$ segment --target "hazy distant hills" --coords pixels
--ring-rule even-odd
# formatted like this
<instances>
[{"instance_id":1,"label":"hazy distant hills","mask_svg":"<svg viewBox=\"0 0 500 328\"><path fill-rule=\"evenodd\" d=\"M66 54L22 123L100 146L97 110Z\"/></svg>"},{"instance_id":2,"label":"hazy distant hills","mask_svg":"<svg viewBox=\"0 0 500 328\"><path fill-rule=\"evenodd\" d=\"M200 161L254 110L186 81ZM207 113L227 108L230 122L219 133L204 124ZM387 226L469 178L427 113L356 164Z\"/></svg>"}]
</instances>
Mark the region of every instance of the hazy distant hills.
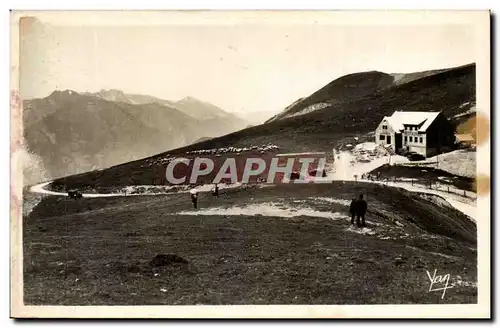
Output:
<instances>
[{"instance_id":1,"label":"hazy distant hills","mask_svg":"<svg viewBox=\"0 0 500 328\"><path fill-rule=\"evenodd\" d=\"M132 104L146 104L155 103L177 109L194 118L201 120L217 118L232 118L236 120L240 120L242 119L233 114L229 113L214 105L189 96L177 101L167 100L152 96L147 95L123 93L123 91L114 89L104 90L94 93L86 93L87 95L91 95L111 101L115 101L124 102Z\"/></svg>"},{"instance_id":2,"label":"hazy distant hills","mask_svg":"<svg viewBox=\"0 0 500 328\"><path fill-rule=\"evenodd\" d=\"M119 90L109 89L111 90L102 90L96 93L90 94L107 100L125 102L130 104L143 105L148 105L155 104L164 106L181 112L200 122L198 123L202 125L202 130L196 130L195 133L197 138L206 136L213 137L222 135L245 128L249 125L250 121L243 118L232 113L227 112L220 108L214 105L189 96L177 101L167 100L152 96L136 94L129 94ZM194 137L190 142L196 139Z\"/></svg>"},{"instance_id":3,"label":"hazy distant hills","mask_svg":"<svg viewBox=\"0 0 500 328\"><path fill-rule=\"evenodd\" d=\"M49 97L24 101L24 130L25 144L30 152L42 163L45 177L59 177L102 168L145 157L170 149L189 144L202 137L215 137L247 127L248 122L213 105L191 98L186 98L177 103L149 96L125 94L118 90L104 90L94 94L89 93L81 94L71 90L54 91ZM36 182L36 176L26 177L26 183Z\"/></svg>"}]
</instances>

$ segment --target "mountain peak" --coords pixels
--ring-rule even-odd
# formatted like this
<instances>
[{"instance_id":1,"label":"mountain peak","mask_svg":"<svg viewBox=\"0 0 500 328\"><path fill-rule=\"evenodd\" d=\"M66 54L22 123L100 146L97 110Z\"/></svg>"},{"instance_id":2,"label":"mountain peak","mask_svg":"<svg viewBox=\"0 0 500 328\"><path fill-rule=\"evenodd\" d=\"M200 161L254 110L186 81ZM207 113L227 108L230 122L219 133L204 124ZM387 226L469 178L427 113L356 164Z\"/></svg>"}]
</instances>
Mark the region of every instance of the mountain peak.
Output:
<instances>
[{"instance_id":1,"label":"mountain peak","mask_svg":"<svg viewBox=\"0 0 500 328\"><path fill-rule=\"evenodd\" d=\"M74 95L78 95L78 92L77 92L73 90L67 89L65 90L56 90L52 92L49 96L50 97L58 97Z\"/></svg>"},{"instance_id":2,"label":"mountain peak","mask_svg":"<svg viewBox=\"0 0 500 328\"><path fill-rule=\"evenodd\" d=\"M201 102L201 101L195 98L190 96L187 96L183 98L178 102Z\"/></svg>"},{"instance_id":3,"label":"mountain peak","mask_svg":"<svg viewBox=\"0 0 500 328\"><path fill-rule=\"evenodd\" d=\"M106 93L109 94L124 95L124 92L122 90L116 89L111 89L105 90L107 89L102 89L98 92L102 94Z\"/></svg>"}]
</instances>

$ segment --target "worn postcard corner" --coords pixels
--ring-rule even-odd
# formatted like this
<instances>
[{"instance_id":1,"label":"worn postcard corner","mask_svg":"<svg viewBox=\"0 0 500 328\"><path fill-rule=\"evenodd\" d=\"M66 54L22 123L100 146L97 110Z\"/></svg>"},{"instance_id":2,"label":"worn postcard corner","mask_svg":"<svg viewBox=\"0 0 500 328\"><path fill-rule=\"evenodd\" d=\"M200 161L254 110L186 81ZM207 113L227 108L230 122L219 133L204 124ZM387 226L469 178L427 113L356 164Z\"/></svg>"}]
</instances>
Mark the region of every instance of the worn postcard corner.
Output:
<instances>
[{"instance_id":1,"label":"worn postcard corner","mask_svg":"<svg viewBox=\"0 0 500 328\"><path fill-rule=\"evenodd\" d=\"M11 12L11 317L25 318L490 318L491 173L490 168L490 11L18 11Z\"/></svg>"}]
</instances>

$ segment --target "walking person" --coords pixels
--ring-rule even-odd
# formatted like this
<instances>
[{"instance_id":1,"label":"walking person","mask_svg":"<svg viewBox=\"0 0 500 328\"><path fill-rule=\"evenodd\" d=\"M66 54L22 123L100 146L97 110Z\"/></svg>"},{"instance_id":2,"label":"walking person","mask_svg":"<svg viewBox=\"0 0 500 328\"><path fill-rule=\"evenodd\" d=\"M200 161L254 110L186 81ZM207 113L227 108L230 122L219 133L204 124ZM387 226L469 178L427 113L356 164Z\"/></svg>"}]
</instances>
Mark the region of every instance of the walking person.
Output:
<instances>
[{"instance_id":1,"label":"walking person","mask_svg":"<svg viewBox=\"0 0 500 328\"><path fill-rule=\"evenodd\" d=\"M198 190L194 188L190 190L192 204L193 204L194 209L197 209L198 198L197 197Z\"/></svg>"},{"instance_id":2,"label":"walking person","mask_svg":"<svg viewBox=\"0 0 500 328\"><path fill-rule=\"evenodd\" d=\"M353 198L350 205L349 211L351 215L351 224L354 224L354 222L356 214L355 209L356 211L356 204L357 200L354 196Z\"/></svg>"},{"instance_id":3,"label":"walking person","mask_svg":"<svg viewBox=\"0 0 500 328\"><path fill-rule=\"evenodd\" d=\"M359 198L356 202L355 210L356 214L356 223L357 225L362 227L366 227L365 217L367 209L367 202L362 198L364 198L362 193L361 195L360 193ZM361 226L360 223L360 217L361 219Z\"/></svg>"}]
</instances>

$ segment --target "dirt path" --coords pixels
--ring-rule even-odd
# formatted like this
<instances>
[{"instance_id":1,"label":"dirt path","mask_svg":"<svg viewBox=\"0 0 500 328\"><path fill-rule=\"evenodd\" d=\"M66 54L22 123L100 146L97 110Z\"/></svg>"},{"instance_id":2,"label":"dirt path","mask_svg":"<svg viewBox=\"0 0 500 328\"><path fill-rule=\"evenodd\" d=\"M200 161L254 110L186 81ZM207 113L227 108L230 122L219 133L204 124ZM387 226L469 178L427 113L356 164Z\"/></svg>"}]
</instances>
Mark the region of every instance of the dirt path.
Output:
<instances>
[{"instance_id":1,"label":"dirt path","mask_svg":"<svg viewBox=\"0 0 500 328\"><path fill-rule=\"evenodd\" d=\"M477 208L476 202L471 200L470 203L466 202L458 197L448 193L415 186L413 186L409 183L399 182L388 182L365 180L361 181L366 182L372 183L381 184L393 187L397 187L402 188L409 191L439 196L449 203L450 205L474 220L476 220Z\"/></svg>"},{"instance_id":2,"label":"dirt path","mask_svg":"<svg viewBox=\"0 0 500 328\"><path fill-rule=\"evenodd\" d=\"M476 212L477 207L476 202L472 200L468 202L458 196L444 192L411 185L410 183L400 182L385 182L360 179L362 175L371 171L389 162L389 156L380 157L368 163L362 163L358 162L351 164L351 162L354 158L349 152L341 152L335 160L333 168L334 170L324 179L333 180L356 181L355 174L357 177L357 181L360 181L379 184L384 184L389 186L402 188L409 191L435 195L442 197L452 206L473 219L476 220Z\"/></svg>"},{"instance_id":3,"label":"dirt path","mask_svg":"<svg viewBox=\"0 0 500 328\"><path fill-rule=\"evenodd\" d=\"M442 197L452 206L476 221L476 201L467 202L457 196L448 193L430 189L413 186L409 183L399 182L385 182L360 179L361 175L369 172L384 164L388 163L389 156L380 157L368 163L364 163L356 162L351 164L354 158L349 152L340 152L335 160L332 172L328 173L327 177L319 179L324 182L341 181L356 181L355 174L358 181L373 183L402 188L409 191L435 195ZM130 192L101 194L97 193L85 193L81 195L86 198L113 197L117 197L145 195L162 195L175 194L181 192L189 192L185 190L174 192L169 192L167 187L164 192L148 192L134 193ZM52 182L48 181L31 187L30 192L41 194L50 195L67 196L67 193L47 190L44 188ZM196 188L201 192L209 192L214 185L204 185ZM238 183L233 185L222 185L219 189L236 188L242 185ZM147 191L147 186L131 186L127 189L132 190L136 187L146 187ZM158 187L156 186L148 186L150 187Z\"/></svg>"},{"instance_id":4,"label":"dirt path","mask_svg":"<svg viewBox=\"0 0 500 328\"><path fill-rule=\"evenodd\" d=\"M49 195L65 196L69 196L68 195L67 193L51 191L50 190L46 190L45 187L51 183L53 181L48 181L50 182L46 182L36 185L32 186L29 190L34 193ZM123 194L82 194L83 197L90 198L105 197L122 196L126 196Z\"/></svg>"}]
</instances>

